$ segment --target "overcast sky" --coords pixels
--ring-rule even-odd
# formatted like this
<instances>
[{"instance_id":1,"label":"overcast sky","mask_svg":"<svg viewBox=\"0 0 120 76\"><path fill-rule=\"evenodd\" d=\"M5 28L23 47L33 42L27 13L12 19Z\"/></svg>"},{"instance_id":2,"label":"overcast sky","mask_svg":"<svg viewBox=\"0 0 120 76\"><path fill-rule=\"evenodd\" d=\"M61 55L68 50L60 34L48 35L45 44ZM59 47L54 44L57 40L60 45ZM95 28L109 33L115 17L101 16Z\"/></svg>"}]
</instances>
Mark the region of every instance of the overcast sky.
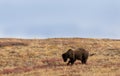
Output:
<instances>
[{"instance_id":1,"label":"overcast sky","mask_svg":"<svg viewBox=\"0 0 120 76\"><path fill-rule=\"evenodd\" d=\"M115 38L120 39L120 0L0 0L0 38L8 37L27 38L45 38L64 37L76 37L95 38Z\"/></svg>"}]
</instances>

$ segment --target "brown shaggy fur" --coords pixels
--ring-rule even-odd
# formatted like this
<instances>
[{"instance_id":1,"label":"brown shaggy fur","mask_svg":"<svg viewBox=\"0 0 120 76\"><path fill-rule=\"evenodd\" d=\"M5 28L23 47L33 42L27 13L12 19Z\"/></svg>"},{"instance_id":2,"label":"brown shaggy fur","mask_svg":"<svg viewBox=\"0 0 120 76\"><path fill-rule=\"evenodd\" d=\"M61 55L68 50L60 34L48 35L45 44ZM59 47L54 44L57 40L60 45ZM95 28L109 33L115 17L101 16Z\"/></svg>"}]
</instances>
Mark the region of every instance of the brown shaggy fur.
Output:
<instances>
[{"instance_id":1,"label":"brown shaggy fur","mask_svg":"<svg viewBox=\"0 0 120 76\"><path fill-rule=\"evenodd\" d=\"M79 48L75 50L70 49L66 52L62 54L62 57L65 63L67 60L68 58L69 60L67 64L68 65L71 63L72 66L76 60L81 60L82 64L86 64L89 54L89 52L82 48Z\"/></svg>"}]
</instances>

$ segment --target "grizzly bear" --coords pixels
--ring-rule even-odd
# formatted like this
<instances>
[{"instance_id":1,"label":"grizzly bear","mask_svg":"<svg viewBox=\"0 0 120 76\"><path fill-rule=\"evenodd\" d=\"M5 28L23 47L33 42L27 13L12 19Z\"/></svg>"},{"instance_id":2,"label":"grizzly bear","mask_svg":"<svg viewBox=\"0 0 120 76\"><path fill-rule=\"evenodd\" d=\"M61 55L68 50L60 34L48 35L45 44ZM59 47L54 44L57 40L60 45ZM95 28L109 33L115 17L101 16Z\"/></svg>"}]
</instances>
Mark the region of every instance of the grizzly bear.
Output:
<instances>
[{"instance_id":1,"label":"grizzly bear","mask_svg":"<svg viewBox=\"0 0 120 76\"><path fill-rule=\"evenodd\" d=\"M86 64L89 54L89 52L82 48L79 48L74 50L70 49L66 52L62 54L63 61L66 62L69 58L69 60L67 64L68 66L69 64L73 65L76 60L79 60L83 63L81 64Z\"/></svg>"}]
</instances>

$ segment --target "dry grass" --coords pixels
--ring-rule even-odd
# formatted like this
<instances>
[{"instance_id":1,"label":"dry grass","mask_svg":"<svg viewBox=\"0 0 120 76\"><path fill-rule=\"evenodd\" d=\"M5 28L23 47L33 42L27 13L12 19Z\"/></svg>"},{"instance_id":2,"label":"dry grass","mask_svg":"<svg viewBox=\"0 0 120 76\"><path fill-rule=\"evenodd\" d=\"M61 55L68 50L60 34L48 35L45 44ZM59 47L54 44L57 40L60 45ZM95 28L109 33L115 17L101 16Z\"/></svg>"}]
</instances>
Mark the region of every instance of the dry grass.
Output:
<instances>
[{"instance_id":1,"label":"dry grass","mask_svg":"<svg viewBox=\"0 0 120 76\"><path fill-rule=\"evenodd\" d=\"M30 40L24 39L0 39L0 76L120 76L120 42L119 40L101 39L93 39L75 38L56 38L52 39L28 39ZM91 54L96 54L94 55L89 57L87 65L83 65L78 61L72 66L66 66L66 65L61 58L61 54L68 50L70 48L74 49L80 47L87 49L90 53Z\"/></svg>"}]
</instances>

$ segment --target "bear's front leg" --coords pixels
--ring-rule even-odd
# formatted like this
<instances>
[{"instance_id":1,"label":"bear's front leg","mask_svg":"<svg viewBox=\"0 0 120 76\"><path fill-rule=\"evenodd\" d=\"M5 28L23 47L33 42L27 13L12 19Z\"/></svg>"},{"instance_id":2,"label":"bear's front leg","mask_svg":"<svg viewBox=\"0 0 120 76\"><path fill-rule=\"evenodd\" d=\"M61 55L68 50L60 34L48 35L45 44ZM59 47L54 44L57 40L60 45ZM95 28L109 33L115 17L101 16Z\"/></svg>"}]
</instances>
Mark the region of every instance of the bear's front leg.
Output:
<instances>
[{"instance_id":1,"label":"bear's front leg","mask_svg":"<svg viewBox=\"0 0 120 76\"><path fill-rule=\"evenodd\" d=\"M73 65L76 60L77 59L71 59L71 65Z\"/></svg>"},{"instance_id":2,"label":"bear's front leg","mask_svg":"<svg viewBox=\"0 0 120 76\"><path fill-rule=\"evenodd\" d=\"M69 65L71 63L72 66L76 60L77 59L70 59L68 63L66 64Z\"/></svg>"},{"instance_id":3,"label":"bear's front leg","mask_svg":"<svg viewBox=\"0 0 120 76\"><path fill-rule=\"evenodd\" d=\"M70 59L67 64L68 66L71 62L71 61Z\"/></svg>"}]
</instances>

